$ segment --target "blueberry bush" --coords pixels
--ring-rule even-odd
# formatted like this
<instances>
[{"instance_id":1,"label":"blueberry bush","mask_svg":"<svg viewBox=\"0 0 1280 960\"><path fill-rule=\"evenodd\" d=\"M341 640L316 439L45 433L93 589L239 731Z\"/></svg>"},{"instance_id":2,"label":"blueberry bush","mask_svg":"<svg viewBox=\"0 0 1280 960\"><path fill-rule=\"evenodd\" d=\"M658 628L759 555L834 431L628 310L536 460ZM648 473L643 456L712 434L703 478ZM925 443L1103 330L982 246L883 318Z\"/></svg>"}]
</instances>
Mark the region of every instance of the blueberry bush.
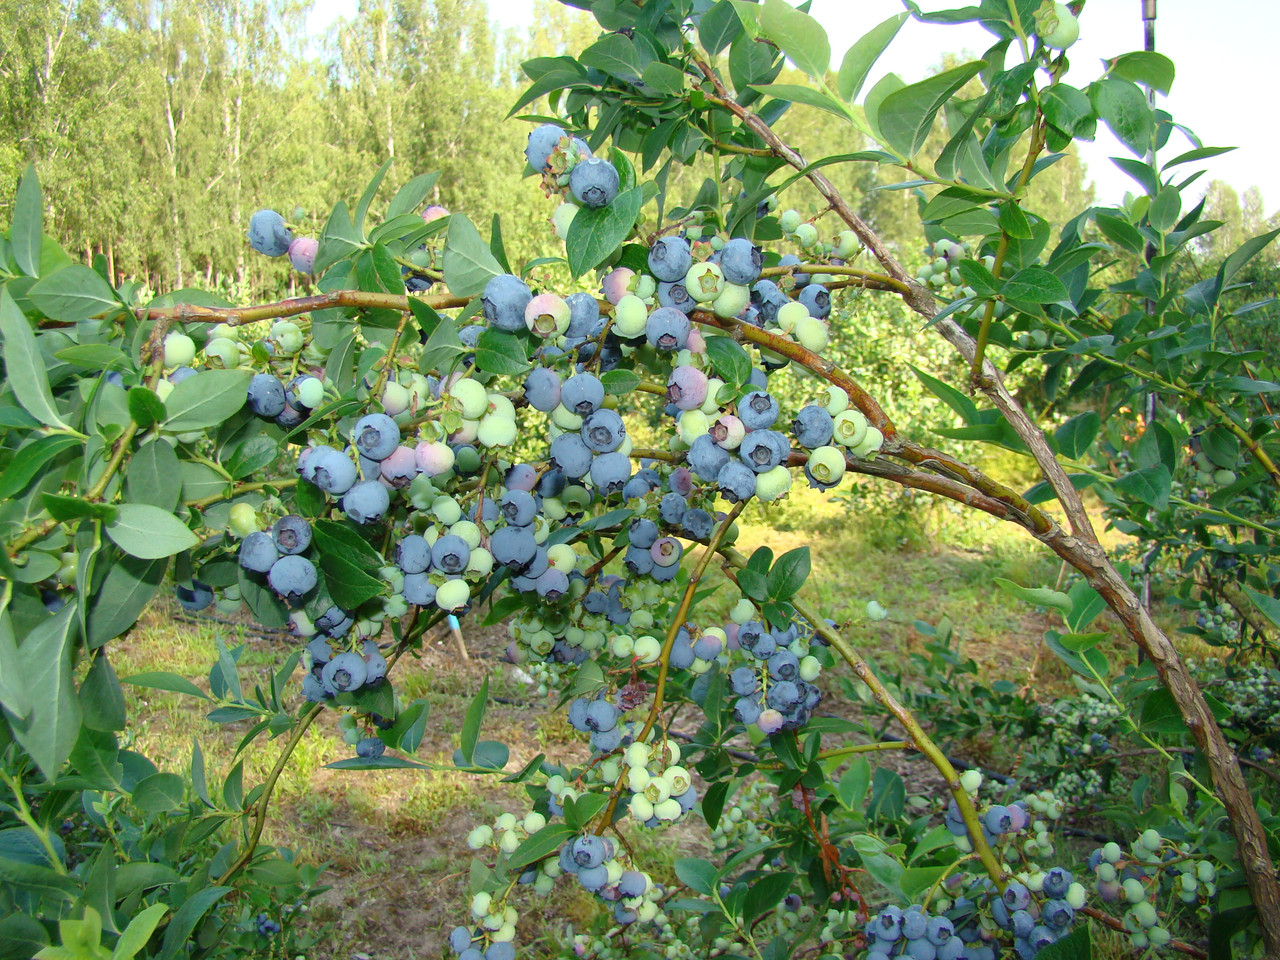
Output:
<instances>
[{"instance_id":1,"label":"blueberry bush","mask_svg":"<svg viewBox=\"0 0 1280 960\"><path fill-rule=\"evenodd\" d=\"M500 219L426 204L437 177L426 172L390 190L388 160L353 206L340 200L315 238L270 209L249 218L247 246L311 279L312 295L244 307L194 289L153 295L71 258L45 233L37 172L24 174L0 253L1 401L0 778L0 956L75 958L306 952L322 932L297 922L320 874L261 841L277 780L315 719L334 710L352 754L338 770L442 769L416 758L430 703L397 695L395 665L447 617L506 626L509 660L532 672L590 749L584 763L543 754L513 770L508 746L484 736L488 680L474 694L448 771L522 785L527 803L469 831L471 896L439 951L470 960L514 960L521 915L559 884L581 889L600 909L563 942L577 956L906 957L933 960L1090 956L1092 929L1122 931L1133 947L1226 957L1280 954L1274 774L1264 764L1275 744L1277 589L1272 358L1224 338L1227 322L1267 306L1242 298L1250 264L1277 232L1251 238L1204 276L1195 241L1217 229L1188 198L1194 162L1216 154L1147 98L1173 83L1174 64L1156 53L1122 53L1082 80L1069 62L1082 5L1013 0L926 14L912 2L834 60L823 27L784 0L573 0L602 30L584 51L525 63L529 86L511 110L528 123L526 202L543 205L564 257L523 261L505 246ZM1076 675L1080 696L1046 707L955 654L949 624L926 625L925 687L874 669L857 641L888 612L873 600L859 620L834 623L805 596L811 549L737 551L738 516L752 502L783 512L794 484L833 490L853 476L941 498L1022 529L1072 573L1055 585L997 583L1056 622L1044 642ZM963 372L914 370L922 389L951 412L933 432L967 450L991 444L1024 458L1038 481L1023 492L898 428L858 369L871 350L856 319L876 297L902 304L954 351ZM206 691L171 673L115 676L110 650L168 581L186 611L240 612L297 637L292 655L265 685L242 685L237 650L219 644ZM213 724L247 724L240 752L265 737L281 743L270 775L246 785L241 764L211 786L197 741L184 778L130 749L126 688L172 690L206 701ZM1120 207L1091 207L1053 224L1026 203L1027 187L1103 123L1132 155L1116 159L1140 188ZM822 170L862 164L902 169L930 244L923 258L887 246ZM874 65L907 19L981 23L993 37L984 56L910 85ZM1231 650L1232 665L1189 664L1144 607L1136 583L1163 570L1187 605L1205 604L1198 630ZM1015 777L955 766L948 743L981 735L1018 743ZM824 112L837 153L806 159L775 130L788 110ZM655 879L637 838L687 822L705 837ZM1058 828L1067 808L1109 797L1108 831L1083 849ZM936 794L908 797L902 777L878 756L915 752L936 770ZM1080 495L1088 487L1141 554L1109 556ZM691 197L668 189L673 170L712 161L713 172ZM1126 796L1112 766L1124 750L1145 757L1143 782ZM1142 657L1112 666L1105 615ZM787 203L801 182L824 200L809 217ZM838 698L862 706L857 722L824 709ZM697 716L692 736L672 735L675 712ZM708 614L713 590L730 591L727 617ZM65 821L93 832L71 851Z\"/></svg>"}]
</instances>

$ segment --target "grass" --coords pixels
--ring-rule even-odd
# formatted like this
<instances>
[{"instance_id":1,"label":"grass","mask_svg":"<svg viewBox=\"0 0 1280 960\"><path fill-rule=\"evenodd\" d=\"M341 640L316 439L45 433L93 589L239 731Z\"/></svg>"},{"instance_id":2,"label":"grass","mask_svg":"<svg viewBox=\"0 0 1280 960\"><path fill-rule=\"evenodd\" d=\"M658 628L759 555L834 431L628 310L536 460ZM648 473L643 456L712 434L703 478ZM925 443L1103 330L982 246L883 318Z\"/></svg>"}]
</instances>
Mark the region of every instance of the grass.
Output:
<instances>
[{"instance_id":1,"label":"grass","mask_svg":"<svg viewBox=\"0 0 1280 960\"><path fill-rule=\"evenodd\" d=\"M765 545L778 554L808 544L813 570L805 593L878 666L901 670L924 642L912 625L948 617L964 638L963 653L979 661L988 677L1026 680L1028 664L1038 660L1037 688L1047 697L1071 688L1066 669L1051 656L1037 656L1043 630L1058 625L1056 616L1021 605L992 584L999 577L1030 586L1061 586L1061 567L1047 550L1013 526L909 496L874 504L860 491L842 498L795 488L785 508L754 505L740 519L737 548L746 554ZM325 880L334 887L313 906L312 917L335 925L333 952L362 952L381 957L440 957L443 937L465 909L469 852L462 841L470 827L528 803L521 787L434 771L334 771L325 765L353 754L337 728L337 714L327 710L302 739L279 781L264 840L294 849L303 862L328 864ZM422 697L430 701L429 723L418 759L448 766L468 707L483 675L489 674L491 698L483 735L511 746L513 770L541 751L563 761L582 760L586 753L580 736L508 668L495 662L507 642L499 629L468 629L469 662L459 660L451 643L428 643L420 653L402 659L393 678L401 701ZM238 663L246 691L280 666L295 646L288 638L264 635L250 624L185 618L164 603L149 611L137 629L111 650L119 676L151 671L177 672L205 690L218 639L230 647L244 646ZM210 788L216 795L248 724L211 725L205 702L167 691L131 687L133 746L167 769L184 775L196 739L204 752ZM519 937L536 954L559 947L561 918L586 918L591 903L571 885L561 884L549 904L531 903ZM675 858L709 848L707 836L684 824L671 833L637 833L634 843L656 879L672 881ZM690 618L705 625L724 618L739 592L714 565L705 582L712 589ZM245 790L262 781L278 758L279 745L262 738L243 752ZM889 609L889 619L872 624L864 612L871 599ZM838 668L823 682L830 695L838 694Z\"/></svg>"}]
</instances>

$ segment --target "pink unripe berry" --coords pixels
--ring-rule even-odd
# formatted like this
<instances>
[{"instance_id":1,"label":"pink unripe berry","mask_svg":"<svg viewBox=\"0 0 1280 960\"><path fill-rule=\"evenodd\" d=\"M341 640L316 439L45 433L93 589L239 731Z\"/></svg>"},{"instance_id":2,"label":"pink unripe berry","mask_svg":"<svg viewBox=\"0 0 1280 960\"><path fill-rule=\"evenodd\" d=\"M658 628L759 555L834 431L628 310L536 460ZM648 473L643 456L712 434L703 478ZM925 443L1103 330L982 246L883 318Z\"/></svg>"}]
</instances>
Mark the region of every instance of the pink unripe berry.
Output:
<instances>
[{"instance_id":1,"label":"pink unripe berry","mask_svg":"<svg viewBox=\"0 0 1280 960\"><path fill-rule=\"evenodd\" d=\"M726 414L718 418L710 427L709 432L713 440L722 448L728 450L734 450L738 448L745 436L746 430L740 419L736 415Z\"/></svg>"},{"instance_id":2,"label":"pink unripe berry","mask_svg":"<svg viewBox=\"0 0 1280 960\"><path fill-rule=\"evenodd\" d=\"M605 276L602 282L602 291L604 296L611 304L616 305L622 297L631 292L631 288L635 275L633 270L623 267L618 267Z\"/></svg>"},{"instance_id":3,"label":"pink unripe berry","mask_svg":"<svg viewBox=\"0 0 1280 960\"><path fill-rule=\"evenodd\" d=\"M675 368L669 377L666 396L668 401L675 404L679 409L687 411L698 409L706 400L708 385L708 377L700 369L690 366L681 366Z\"/></svg>"},{"instance_id":4,"label":"pink unripe berry","mask_svg":"<svg viewBox=\"0 0 1280 960\"><path fill-rule=\"evenodd\" d=\"M758 728L766 735L771 735L781 729L783 722L782 714L778 711L771 708L767 708L760 713L756 721Z\"/></svg>"},{"instance_id":5,"label":"pink unripe berry","mask_svg":"<svg viewBox=\"0 0 1280 960\"><path fill-rule=\"evenodd\" d=\"M381 461L381 478L392 486L398 489L410 484L418 472L414 448L401 445L390 456Z\"/></svg>"},{"instance_id":6,"label":"pink unripe berry","mask_svg":"<svg viewBox=\"0 0 1280 960\"><path fill-rule=\"evenodd\" d=\"M543 293L531 299L525 310L525 322L528 329L535 334L544 338L561 335L568 329L571 316L570 307L564 299L554 294Z\"/></svg>"},{"instance_id":7,"label":"pink unripe berry","mask_svg":"<svg viewBox=\"0 0 1280 960\"><path fill-rule=\"evenodd\" d=\"M302 273L311 274L314 268L314 263L318 250L318 241L308 237L298 237L292 240L288 248L288 256L294 269Z\"/></svg>"},{"instance_id":8,"label":"pink unripe berry","mask_svg":"<svg viewBox=\"0 0 1280 960\"><path fill-rule=\"evenodd\" d=\"M427 207L421 214L422 218L425 222L429 223L449 215L449 211L442 206L433 204Z\"/></svg>"},{"instance_id":9,"label":"pink unripe berry","mask_svg":"<svg viewBox=\"0 0 1280 960\"><path fill-rule=\"evenodd\" d=\"M697 354L705 354L706 348L706 344L705 339L699 330L695 328L690 331L686 344L686 348L690 353Z\"/></svg>"},{"instance_id":10,"label":"pink unripe berry","mask_svg":"<svg viewBox=\"0 0 1280 960\"><path fill-rule=\"evenodd\" d=\"M453 451L446 443L423 441L417 445L415 452L415 461L420 471L431 476L436 476L445 472L452 468L455 459Z\"/></svg>"}]
</instances>

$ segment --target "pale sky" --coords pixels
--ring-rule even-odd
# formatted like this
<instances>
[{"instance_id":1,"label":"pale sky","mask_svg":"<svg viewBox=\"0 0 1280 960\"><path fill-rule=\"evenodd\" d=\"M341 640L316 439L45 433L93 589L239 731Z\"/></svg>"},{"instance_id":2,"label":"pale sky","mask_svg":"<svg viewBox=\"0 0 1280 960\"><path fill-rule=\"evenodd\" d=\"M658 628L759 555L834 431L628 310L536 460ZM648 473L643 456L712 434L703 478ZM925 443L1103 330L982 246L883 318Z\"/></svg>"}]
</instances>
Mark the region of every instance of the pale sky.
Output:
<instances>
[{"instance_id":1,"label":"pale sky","mask_svg":"<svg viewBox=\"0 0 1280 960\"><path fill-rule=\"evenodd\" d=\"M1253 184L1261 188L1268 214L1280 207L1280 125L1275 122L1273 58L1280 35L1280 5L1261 0L1157 0L1156 49L1173 59L1178 72L1169 97L1159 103L1198 135L1206 146L1236 146L1237 151L1205 162L1206 174L1188 189L1197 197L1212 178L1226 181L1240 193ZM1065 80L1081 88L1101 73L1100 60L1143 48L1142 0L1088 0L1082 15L1082 37L1070 50L1072 69ZM945 53L962 51L978 57L995 38L976 24L945 27L908 21L873 71L864 90L886 72L896 72L908 83L923 78ZM898 0L813 0L811 12L826 28L831 39L833 67L838 67L845 50L871 27L904 8ZM1097 202L1116 203L1137 186L1110 161L1111 156L1132 156L1100 123L1097 143L1081 145L1081 153L1097 188ZM488 0L492 17L501 27L527 27L533 14L531 0ZM354 16L358 0L317 0L308 22L313 36L322 32L338 16ZM1176 132L1161 156L1168 160L1191 146ZM922 0L924 9L941 9L965 5L960 1Z\"/></svg>"}]
</instances>

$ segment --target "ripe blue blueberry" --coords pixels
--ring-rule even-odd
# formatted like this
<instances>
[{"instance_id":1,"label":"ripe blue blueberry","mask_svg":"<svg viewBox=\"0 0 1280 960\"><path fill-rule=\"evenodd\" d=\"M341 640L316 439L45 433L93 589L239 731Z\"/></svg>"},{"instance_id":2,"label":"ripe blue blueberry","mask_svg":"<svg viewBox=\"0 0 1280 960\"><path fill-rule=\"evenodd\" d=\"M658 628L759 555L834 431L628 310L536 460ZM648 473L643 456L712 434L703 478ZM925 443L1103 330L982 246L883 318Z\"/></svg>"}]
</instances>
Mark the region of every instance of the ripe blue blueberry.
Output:
<instances>
[{"instance_id":1,"label":"ripe blue blueberry","mask_svg":"<svg viewBox=\"0 0 1280 960\"><path fill-rule=\"evenodd\" d=\"M283 384L274 376L260 373L254 375L249 384L247 392L247 403L250 409L255 415L266 418L275 418L285 410L285 394Z\"/></svg>"},{"instance_id":2,"label":"ripe blue blueberry","mask_svg":"<svg viewBox=\"0 0 1280 960\"><path fill-rule=\"evenodd\" d=\"M546 167L552 153L566 133L561 127L553 124L543 124L530 132L525 150L525 156L530 165L535 171L542 172Z\"/></svg>"},{"instance_id":3,"label":"ripe blue blueberry","mask_svg":"<svg viewBox=\"0 0 1280 960\"><path fill-rule=\"evenodd\" d=\"M603 384L594 374L582 373L569 378L562 384L560 402L572 413L585 417L596 411L603 403L605 395Z\"/></svg>"},{"instance_id":4,"label":"ripe blue blueberry","mask_svg":"<svg viewBox=\"0 0 1280 960\"><path fill-rule=\"evenodd\" d=\"M568 295L565 299L570 308L570 323L565 335L570 338L597 337L603 325L598 302L590 293L580 292Z\"/></svg>"},{"instance_id":5,"label":"ripe blue blueberry","mask_svg":"<svg viewBox=\"0 0 1280 960\"><path fill-rule=\"evenodd\" d=\"M293 238L281 215L274 210L262 209L251 215L248 233L248 237L251 247L256 251L270 257L278 257L286 255Z\"/></svg>"},{"instance_id":6,"label":"ripe blue blueberry","mask_svg":"<svg viewBox=\"0 0 1280 960\"><path fill-rule=\"evenodd\" d=\"M683 531L691 538L697 540L707 540L711 535L716 521L707 510L700 508L692 508L685 513L682 523Z\"/></svg>"},{"instance_id":7,"label":"ripe blue blueberry","mask_svg":"<svg viewBox=\"0 0 1280 960\"><path fill-rule=\"evenodd\" d=\"M268 581L273 590L290 605L295 605L317 586L318 576L315 566L306 558L294 555L282 556L268 571Z\"/></svg>"},{"instance_id":8,"label":"ripe blue blueberry","mask_svg":"<svg viewBox=\"0 0 1280 960\"><path fill-rule=\"evenodd\" d=\"M640 518L633 521L629 528L629 538L632 546L647 549L657 540L659 530L655 522L646 518Z\"/></svg>"},{"instance_id":9,"label":"ripe blue blueberry","mask_svg":"<svg viewBox=\"0 0 1280 960\"><path fill-rule=\"evenodd\" d=\"M689 293L686 287L682 281L659 282L657 289L657 300L660 307L677 309L686 314L690 313L699 306Z\"/></svg>"},{"instance_id":10,"label":"ripe blue blueberry","mask_svg":"<svg viewBox=\"0 0 1280 960\"><path fill-rule=\"evenodd\" d=\"M175 584L175 591L176 597L182 609L192 612L197 612L206 608L214 602L214 593L208 585L196 580L192 580L190 588L183 584Z\"/></svg>"},{"instance_id":11,"label":"ripe blue blueberry","mask_svg":"<svg viewBox=\"0 0 1280 960\"><path fill-rule=\"evenodd\" d=\"M611 409L602 407L586 417L582 423L581 436L586 446L595 453L608 453L618 449L626 435L625 424L617 412ZM630 470L626 472L629 479Z\"/></svg>"},{"instance_id":12,"label":"ripe blue blueberry","mask_svg":"<svg viewBox=\"0 0 1280 960\"><path fill-rule=\"evenodd\" d=\"M374 413L365 416L358 420L352 432L353 441L362 456L372 460L380 461L390 456L399 445L400 437L399 427L391 417L381 413Z\"/></svg>"},{"instance_id":13,"label":"ripe blue blueberry","mask_svg":"<svg viewBox=\"0 0 1280 960\"><path fill-rule=\"evenodd\" d=\"M448 534L438 538L432 546L431 557L433 568L446 574L460 574L465 570L470 560L471 551L468 543L459 536L452 534Z\"/></svg>"},{"instance_id":14,"label":"ripe blue blueberry","mask_svg":"<svg viewBox=\"0 0 1280 960\"><path fill-rule=\"evenodd\" d=\"M735 238L727 242L720 252L719 264L726 281L732 284L743 286L752 284L759 278L763 263L763 257L760 249L744 238Z\"/></svg>"},{"instance_id":15,"label":"ripe blue blueberry","mask_svg":"<svg viewBox=\"0 0 1280 960\"><path fill-rule=\"evenodd\" d=\"M378 521L386 512L390 505L389 493L386 487L376 480L367 480L354 484L343 497L341 504L343 512L356 523L367 524Z\"/></svg>"},{"instance_id":16,"label":"ripe blue blueberry","mask_svg":"<svg viewBox=\"0 0 1280 960\"><path fill-rule=\"evenodd\" d=\"M499 510L506 522L512 525L522 527L532 524L537 515L537 501L531 494L524 490L511 490L499 500Z\"/></svg>"},{"instance_id":17,"label":"ripe blue blueberry","mask_svg":"<svg viewBox=\"0 0 1280 960\"><path fill-rule=\"evenodd\" d=\"M365 759L376 759L381 757L385 751L385 745L383 741L376 737L367 737L361 739L356 745L356 756Z\"/></svg>"},{"instance_id":18,"label":"ripe blue blueberry","mask_svg":"<svg viewBox=\"0 0 1280 960\"><path fill-rule=\"evenodd\" d=\"M692 265L692 255L689 242L682 237L666 236L658 239L650 249L648 256L649 270L657 280L668 282L682 281Z\"/></svg>"},{"instance_id":19,"label":"ripe blue blueberry","mask_svg":"<svg viewBox=\"0 0 1280 960\"><path fill-rule=\"evenodd\" d=\"M247 535L241 543L238 553L240 567L252 572L266 574L279 559L279 551L271 535L260 531L256 531Z\"/></svg>"},{"instance_id":20,"label":"ripe blue blueberry","mask_svg":"<svg viewBox=\"0 0 1280 960\"><path fill-rule=\"evenodd\" d=\"M673 351L684 349L687 343L691 329L691 323L687 314L674 307L659 307L650 314L646 320L645 335L648 343L660 350Z\"/></svg>"},{"instance_id":21,"label":"ripe blue blueberry","mask_svg":"<svg viewBox=\"0 0 1280 960\"><path fill-rule=\"evenodd\" d=\"M753 469L737 460L729 461L726 453L726 462L717 475L716 480L721 496L733 503L743 502L756 494L757 474Z\"/></svg>"},{"instance_id":22,"label":"ripe blue blueberry","mask_svg":"<svg viewBox=\"0 0 1280 960\"><path fill-rule=\"evenodd\" d=\"M764 324L775 323L778 310L790 301L773 280L763 279L756 282L752 288L751 302L758 308L760 321Z\"/></svg>"},{"instance_id":23,"label":"ripe blue blueberry","mask_svg":"<svg viewBox=\"0 0 1280 960\"><path fill-rule=\"evenodd\" d=\"M313 483L323 491L335 496L341 496L357 481L357 467L346 454L329 446L320 446L311 450L304 460L300 458L299 473L306 480Z\"/></svg>"},{"instance_id":24,"label":"ripe blue blueberry","mask_svg":"<svg viewBox=\"0 0 1280 960\"><path fill-rule=\"evenodd\" d=\"M425 538L417 534L411 534L400 540L396 546L395 555L396 562L403 573L410 574L424 573L429 569L431 561L431 547Z\"/></svg>"},{"instance_id":25,"label":"ripe blue blueberry","mask_svg":"<svg viewBox=\"0 0 1280 960\"><path fill-rule=\"evenodd\" d=\"M570 191L578 203L590 208L597 208L605 206L617 196L620 186L619 174L613 164L601 158L588 158L577 163L570 173L569 183Z\"/></svg>"},{"instance_id":26,"label":"ripe blue blueberry","mask_svg":"<svg viewBox=\"0 0 1280 960\"><path fill-rule=\"evenodd\" d=\"M592 464L592 452L578 433L565 433L556 437L550 445L549 456L553 464L569 478L576 480L586 475Z\"/></svg>"},{"instance_id":27,"label":"ripe blue blueberry","mask_svg":"<svg viewBox=\"0 0 1280 960\"><path fill-rule=\"evenodd\" d=\"M730 460L730 454L715 443L710 434L703 434L696 438L686 454L686 459L692 472L705 482L716 482L721 471Z\"/></svg>"},{"instance_id":28,"label":"ripe blue blueberry","mask_svg":"<svg viewBox=\"0 0 1280 960\"><path fill-rule=\"evenodd\" d=\"M405 574L401 594L409 604L420 606L428 606L434 602L437 591L436 586L431 582L426 572Z\"/></svg>"},{"instance_id":29,"label":"ripe blue blueberry","mask_svg":"<svg viewBox=\"0 0 1280 960\"><path fill-rule=\"evenodd\" d=\"M559 377L552 369L544 367L537 367L532 370L525 380L524 389L524 396L529 405L542 412L552 412L560 403L561 384Z\"/></svg>"},{"instance_id":30,"label":"ripe blue blueberry","mask_svg":"<svg viewBox=\"0 0 1280 960\"><path fill-rule=\"evenodd\" d=\"M508 332L522 331L526 329L525 310L533 296L528 286L520 278L510 274L501 274L490 279L486 285L482 297L483 314L493 327Z\"/></svg>"},{"instance_id":31,"label":"ripe blue blueberry","mask_svg":"<svg viewBox=\"0 0 1280 960\"><path fill-rule=\"evenodd\" d=\"M831 312L830 295L826 288L820 284L810 284L801 290L798 299L809 311L810 315L819 319L825 319Z\"/></svg>"},{"instance_id":32,"label":"ripe blue blueberry","mask_svg":"<svg viewBox=\"0 0 1280 960\"><path fill-rule=\"evenodd\" d=\"M538 546L531 528L506 526L496 531L491 538L489 549L496 563L510 567L514 570L521 571L527 568L537 553Z\"/></svg>"},{"instance_id":33,"label":"ripe blue blueberry","mask_svg":"<svg viewBox=\"0 0 1280 960\"><path fill-rule=\"evenodd\" d=\"M801 409L791 424L798 444L808 449L812 449L830 444L833 434L834 421L830 413L823 407L811 403Z\"/></svg>"},{"instance_id":34,"label":"ripe blue blueberry","mask_svg":"<svg viewBox=\"0 0 1280 960\"><path fill-rule=\"evenodd\" d=\"M758 390L746 393L737 404L739 419L748 431L761 430L771 427L777 421L779 414L779 405L776 399L766 392Z\"/></svg>"},{"instance_id":35,"label":"ripe blue blueberry","mask_svg":"<svg viewBox=\"0 0 1280 960\"><path fill-rule=\"evenodd\" d=\"M309 522L304 518L298 515L287 515L277 520L273 527L272 534L275 545L281 554L286 555L301 554L309 547L312 539L312 531Z\"/></svg>"},{"instance_id":36,"label":"ripe blue blueberry","mask_svg":"<svg viewBox=\"0 0 1280 960\"><path fill-rule=\"evenodd\" d=\"M612 452L599 455L592 462L590 469L591 483L599 493L605 496L621 493L631 476L630 459L622 452Z\"/></svg>"},{"instance_id":37,"label":"ripe blue blueberry","mask_svg":"<svg viewBox=\"0 0 1280 960\"><path fill-rule=\"evenodd\" d=\"M364 684L367 674L364 660L355 652L345 652L334 657L324 666L321 679L327 689L333 694L357 689Z\"/></svg>"},{"instance_id":38,"label":"ripe blue blueberry","mask_svg":"<svg viewBox=\"0 0 1280 960\"><path fill-rule=\"evenodd\" d=\"M784 435L771 430L761 429L749 433L744 439L738 450L741 460L758 473L763 473L786 462L789 452L789 444Z\"/></svg>"}]
</instances>

